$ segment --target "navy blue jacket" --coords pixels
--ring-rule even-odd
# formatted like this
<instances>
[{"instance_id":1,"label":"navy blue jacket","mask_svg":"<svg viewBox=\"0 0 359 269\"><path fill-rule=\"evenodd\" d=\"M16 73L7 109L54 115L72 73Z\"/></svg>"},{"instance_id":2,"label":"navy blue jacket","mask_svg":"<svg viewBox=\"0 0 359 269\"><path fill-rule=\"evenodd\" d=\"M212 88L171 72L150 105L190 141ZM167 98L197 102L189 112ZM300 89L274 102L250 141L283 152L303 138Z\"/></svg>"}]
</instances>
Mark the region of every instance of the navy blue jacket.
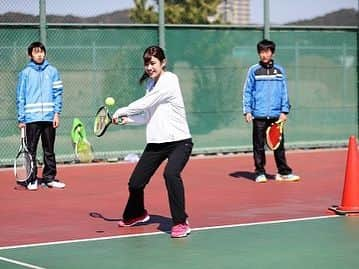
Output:
<instances>
[{"instance_id":1,"label":"navy blue jacket","mask_svg":"<svg viewBox=\"0 0 359 269\"><path fill-rule=\"evenodd\" d=\"M287 88L285 70L279 65L272 62L266 65L262 64L255 64L249 68L243 91L243 114L251 113L254 118L278 118L281 113L289 113L290 109L290 105Z\"/></svg>"}]
</instances>

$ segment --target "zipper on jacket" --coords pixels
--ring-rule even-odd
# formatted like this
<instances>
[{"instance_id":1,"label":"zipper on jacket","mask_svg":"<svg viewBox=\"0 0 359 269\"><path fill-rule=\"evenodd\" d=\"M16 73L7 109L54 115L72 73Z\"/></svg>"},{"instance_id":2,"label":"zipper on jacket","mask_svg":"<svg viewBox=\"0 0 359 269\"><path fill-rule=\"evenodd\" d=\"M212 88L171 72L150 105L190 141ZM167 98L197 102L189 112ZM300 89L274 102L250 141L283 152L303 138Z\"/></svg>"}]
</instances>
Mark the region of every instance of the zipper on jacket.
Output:
<instances>
[{"instance_id":1,"label":"zipper on jacket","mask_svg":"<svg viewBox=\"0 0 359 269\"><path fill-rule=\"evenodd\" d=\"M272 92L271 88L267 90L269 90L269 92L267 106L266 116L268 119L270 110L272 96Z\"/></svg>"},{"instance_id":2,"label":"zipper on jacket","mask_svg":"<svg viewBox=\"0 0 359 269\"><path fill-rule=\"evenodd\" d=\"M41 116L43 121L44 117L44 111L43 102L44 104L43 99L42 84L43 78L42 80L43 74L43 73L40 66L39 65L40 76L39 80L40 80L39 84L40 88L41 106Z\"/></svg>"},{"instance_id":3,"label":"zipper on jacket","mask_svg":"<svg viewBox=\"0 0 359 269\"><path fill-rule=\"evenodd\" d=\"M270 89L268 99L269 97L269 102L266 104L268 104L267 108L267 112L266 115L268 119L270 116L270 110L272 99L273 91L273 87L270 86L269 89ZM269 68L266 69L267 75L268 77L270 73L269 71Z\"/></svg>"}]
</instances>

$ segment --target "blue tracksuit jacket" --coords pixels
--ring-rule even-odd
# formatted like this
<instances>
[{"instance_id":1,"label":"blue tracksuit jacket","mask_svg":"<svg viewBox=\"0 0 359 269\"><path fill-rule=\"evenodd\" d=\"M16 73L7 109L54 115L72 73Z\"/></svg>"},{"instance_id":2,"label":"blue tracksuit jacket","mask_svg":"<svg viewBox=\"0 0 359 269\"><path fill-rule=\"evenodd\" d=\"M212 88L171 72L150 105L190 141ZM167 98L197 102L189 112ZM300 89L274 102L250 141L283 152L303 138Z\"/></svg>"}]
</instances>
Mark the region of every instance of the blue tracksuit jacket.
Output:
<instances>
[{"instance_id":1,"label":"blue tracksuit jacket","mask_svg":"<svg viewBox=\"0 0 359 269\"><path fill-rule=\"evenodd\" d=\"M281 113L289 113L290 107L286 82L286 78L284 69L280 65L272 63L266 66L259 64L252 65L249 69L243 91L243 114L250 113L256 118L278 118Z\"/></svg>"},{"instance_id":2,"label":"blue tracksuit jacket","mask_svg":"<svg viewBox=\"0 0 359 269\"><path fill-rule=\"evenodd\" d=\"M56 68L49 64L46 59L41 66L31 61L28 64L19 74L18 82L16 92L16 96L17 116L18 122L27 123L43 121L52 122L54 118L54 113L61 113L62 109L62 101L63 85L58 72Z\"/></svg>"}]
</instances>

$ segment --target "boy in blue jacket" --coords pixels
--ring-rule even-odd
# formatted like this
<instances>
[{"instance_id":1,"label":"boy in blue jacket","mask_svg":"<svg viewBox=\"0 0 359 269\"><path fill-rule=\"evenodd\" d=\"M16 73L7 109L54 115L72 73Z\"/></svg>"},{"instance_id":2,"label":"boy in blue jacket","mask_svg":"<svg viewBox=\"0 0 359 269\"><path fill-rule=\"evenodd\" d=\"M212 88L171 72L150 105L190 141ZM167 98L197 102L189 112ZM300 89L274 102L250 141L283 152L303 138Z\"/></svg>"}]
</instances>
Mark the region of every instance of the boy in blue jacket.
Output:
<instances>
[{"instance_id":1,"label":"boy in blue jacket","mask_svg":"<svg viewBox=\"0 0 359 269\"><path fill-rule=\"evenodd\" d=\"M254 65L249 68L243 92L243 111L246 122L253 122L252 140L253 144L253 151L256 177L255 181L260 183L267 182L265 167L266 162L265 149L266 129L272 123L278 120L286 121L290 108L285 71L280 65L274 63L273 58L275 51L275 42L264 39L257 44L257 51L260 59L259 63ZM288 166L285 155L284 140L284 133L280 145L274 152L275 161L278 171L275 179L279 181L298 181L300 177L292 173L292 169Z\"/></svg>"},{"instance_id":2,"label":"boy in blue jacket","mask_svg":"<svg viewBox=\"0 0 359 269\"><path fill-rule=\"evenodd\" d=\"M34 161L34 169L33 173L25 184L28 190L37 190L38 186L36 159L37 146L41 136L44 163L42 183L53 188L64 188L65 184L56 179L57 169L54 149L56 129L59 125L62 106L62 100L63 86L58 72L56 68L49 64L45 58L46 54L46 47L40 42L33 42L28 48L28 54L30 61L24 69L20 72L16 92L16 101L18 125L19 128L26 128L26 133L27 147L31 154Z\"/></svg>"}]
</instances>

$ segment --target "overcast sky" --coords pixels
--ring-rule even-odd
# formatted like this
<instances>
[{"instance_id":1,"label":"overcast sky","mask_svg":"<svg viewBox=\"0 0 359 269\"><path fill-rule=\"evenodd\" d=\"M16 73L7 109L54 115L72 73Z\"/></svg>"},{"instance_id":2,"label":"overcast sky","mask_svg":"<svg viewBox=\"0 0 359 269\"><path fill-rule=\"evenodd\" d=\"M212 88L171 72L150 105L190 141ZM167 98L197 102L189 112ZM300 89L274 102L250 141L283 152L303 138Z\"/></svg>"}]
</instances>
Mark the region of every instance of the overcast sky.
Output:
<instances>
[{"instance_id":1,"label":"overcast sky","mask_svg":"<svg viewBox=\"0 0 359 269\"><path fill-rule=\"evenodd\" d=\"M296 1L292 0L270 0L270 11L271 23L276 23L280 24L299 20L308 19L319 16L344 8L353 8L358 9L358 0L300 0ZM117 10L132 8L134 0L46 0L47 13L52 14L64 15L69 14L86 17L111 12ZM32 14L37 14L38 10L39 0L0 0L0 13L4 13L10 11L17 11ZM251 0L250 11L250 22L256 24L263 24L263 0Z\"/></svg>"}]
</instances>

